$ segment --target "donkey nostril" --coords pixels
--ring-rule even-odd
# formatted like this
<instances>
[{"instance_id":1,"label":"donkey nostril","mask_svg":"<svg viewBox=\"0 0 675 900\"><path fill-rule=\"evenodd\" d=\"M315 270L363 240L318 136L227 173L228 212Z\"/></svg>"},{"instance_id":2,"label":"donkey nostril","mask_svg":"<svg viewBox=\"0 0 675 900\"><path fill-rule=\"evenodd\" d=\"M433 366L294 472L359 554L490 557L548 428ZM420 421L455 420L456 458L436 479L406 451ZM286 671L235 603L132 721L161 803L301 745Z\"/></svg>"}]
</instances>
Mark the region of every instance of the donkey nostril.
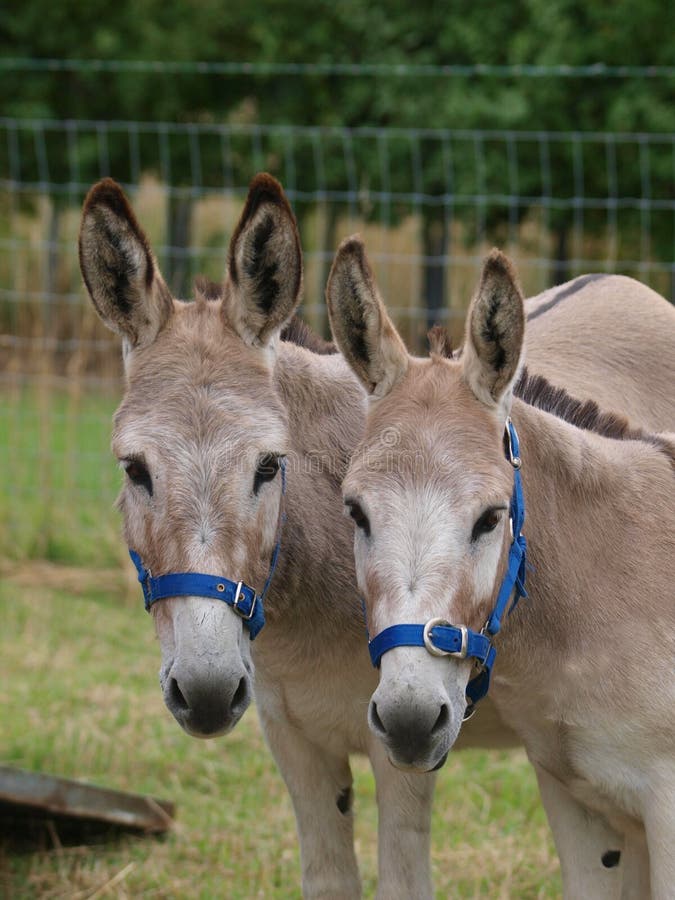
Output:
<instances>
[{"instance_id":1,"label":"donkey nostril","mask_svg":"<svg viewBox=\"0 0 675 900\"><path fill-rule=\"evenodd\" d=\"M377 704L372 700L370 707L370 713L371 727L372 727L381 734L387 734L386 729L378 713Z\"/></svg>"},{"instance_id":2,"label":"donkey nostril","mask_svg":"<svg viewBox=\"0 0 675 900\"><path fill-rule=\"evenodd\" d=\"M179 709L185 711L189 709L189 705L186 700L175 678L171 678L169 684L169 692L170 698L174 705Z\"/></svg>"},{"instance_id":3,"label":"donkey nostril","mask_svg":"<svg viewBox=\"0 0 675 900\"><path fill-rule=\"evenodd\" d=\"M444 730L447 726L449 722L449 711L447 705L443 704L441 707L439 714L431 730L431 736L435 735Z\"/></svg>"},{"instance_id":4,"label":"donkey nostril","mask_svg":"<svg viewBox=\"0 0 675 900\"><path fill-rule=\"evenodd\" d=\"M240 706L245 706L248 701L248 685L246 677L244 675L240 680L240 681L232 699L231 706L232 710L236 710Z\"/></svg>"}]
</instances>

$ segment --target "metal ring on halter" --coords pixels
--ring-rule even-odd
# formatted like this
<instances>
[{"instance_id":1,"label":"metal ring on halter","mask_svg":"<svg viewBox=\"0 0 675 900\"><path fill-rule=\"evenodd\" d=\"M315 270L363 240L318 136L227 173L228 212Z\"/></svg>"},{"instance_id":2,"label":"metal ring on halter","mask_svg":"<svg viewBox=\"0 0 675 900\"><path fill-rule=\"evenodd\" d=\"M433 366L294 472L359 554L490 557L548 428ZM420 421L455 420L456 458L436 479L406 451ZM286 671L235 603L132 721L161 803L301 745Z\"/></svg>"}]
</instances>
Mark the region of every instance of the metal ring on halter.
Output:
<instances>
[{"instance_id":1,"label":"metal ring on halter","mask_svg":"<svg viewBox=\"0 0 675 900\"><path fill-rule=\"evenodd\" d=\"M476 703L472 703L467 705L463 717L463 722L465 722L472 718L476 711Z\"/></svg>"},{"instance_id":2,"label":"metal ring on halter","mask_svg":"<svg viewBox=\"0 0 675 900\"><path fill-rule=\"evenodd\" d=\"M426 623L423 630L423 637L424 645L428 652L433 655L439 657L443 657L448 656L463 659L467 657L468 643L468 629L464 626L452 626L448 621L441 618L433 618ZM461 632L461 647L459 651L449 651L443 650L435 646L431 637L431 630L436 626L441 626L454 627Z\"/></svg>"}]
</instances>

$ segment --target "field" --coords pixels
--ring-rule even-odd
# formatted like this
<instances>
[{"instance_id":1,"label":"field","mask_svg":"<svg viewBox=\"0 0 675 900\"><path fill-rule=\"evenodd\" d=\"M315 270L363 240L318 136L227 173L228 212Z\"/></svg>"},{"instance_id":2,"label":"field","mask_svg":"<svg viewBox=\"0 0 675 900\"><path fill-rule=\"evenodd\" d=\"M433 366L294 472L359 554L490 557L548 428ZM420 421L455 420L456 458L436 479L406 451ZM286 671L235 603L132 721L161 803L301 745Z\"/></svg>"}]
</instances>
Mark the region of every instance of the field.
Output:
<instances>
[{"instance_id":1,"label":"field","mask_svg":"<svg viewBox=\"0 0 675 900\"><path fill-rule=\"evenodd\" d=\"M0 836L0 896L3 900L113 898L299 898L299 861L290 802L261 737L253 709L230 736L202 743L183 734L164 706L158 684L159 650L122 543L113 503L120 476L108 450L111 415L117 398L83 390L54 390L52 380L38 380L29 387L6 382L0 414L0 463L4 481L0 504L0 762L174 800L178 809L176 826L166 838L119 837L99 846L63 846L53 839L43 849L21 853L7 836ZM433 826L433 868L438 897L544 898L560 896L558 867L532 773L522 753L463 752L450 757L439 779ZM373 897L376 883L376 815L373 781L365 760L355 760L356 834L366 897Z\"/></svg>"},{"instance_id":2,"label":"field","mask_svg":"<svg viewBox=\"0 0 675 900\"><path fill-rule=\"evenodd\" d=\"M102 846L52 847L35 853L15 852L7 841L0 843L0 890L5 898L235 898L298 898L299 864L290 802L261 737L254 711L249 711L237 729L227 737L201 743L183 734L165 709L157 683L159 649L138 597L130 595L125 577L116 570L84 570L39 563L5 565L0 590L0 707L2 711L1 756L4 763L174 800L178 808L176 827L167 838L119 838ZM559 896L557 865L532 775L522 753L469 752L452 755L440 776L434 816L433 864L438 897L538 898ZM367 897L374 894L376 871L376 816L372 780L365 761L356 761L357 843Z\"/></svg>"}]
</instances>

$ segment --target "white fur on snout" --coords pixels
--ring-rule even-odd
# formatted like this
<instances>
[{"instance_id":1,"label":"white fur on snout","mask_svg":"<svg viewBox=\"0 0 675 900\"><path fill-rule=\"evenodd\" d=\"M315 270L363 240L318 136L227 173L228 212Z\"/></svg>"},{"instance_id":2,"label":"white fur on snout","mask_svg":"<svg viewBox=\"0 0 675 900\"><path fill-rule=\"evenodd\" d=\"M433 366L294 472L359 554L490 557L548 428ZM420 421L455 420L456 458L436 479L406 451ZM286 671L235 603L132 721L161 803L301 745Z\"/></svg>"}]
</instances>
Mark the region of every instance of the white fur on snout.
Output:
<instances>
[{"instance_id":1,"label":"white fur on snout","mask_svg":"<svg viewBox=\"0 0 675 900\"><path fill-rule=\"evenodd\" d=\"M176 597L158 601L153 608L162 657L161 681L162 685L171 672L179 670L183 676L202 682L212 682L214 691L218 691L220 681L242 676L251 672L250 641L242 620L228 605L219 600L200 597Z\"/></svg>"},{"instance_id":2,"label":"white fur on snout","mask_svg":"<svg viewBox=\"0 0 675 900\"><path fill-rule=\"evenodd\" d=\"M496 594L495 580L509 518L505 512L497 528L471 542L472 526L489 499L496 504L503 502L491 483L487 488L482 478L469 479L461 494L447 491L440 480L388 490L385 482L366 496L363 503L370 513L371 537L357 533L355 544L356 575L364 595L370 583L376 585L375 595L368 596L368 619L371 638L396 623L423 624L438 617L455 626L465 625L466 604L458 611L456 598L462 585L469 581L476 602ZM472 660L433 656L426 648L396 647L382 656L379 684L369 709L369 724L373 733L383 741L391 761L397 766L429 770L439 763L458 737L466 707L466 687L472 670ZM453 457L428 461L429 470L453 467Z\"/></svg>"},{"instance_id":3,"label":"white fur on snout","mask_svg":"<svg viewBox=\"0 0 675 900\"><path fill-rule=\"evenodd\" d=\"M375 512L372 537L367 539L357 531L355 542L355 555L357 578L364 591L372 574L387 592L380 598L373 597L369 612L372 635L397 622L425 622L430 618L448 615L461 556L462 526L452 511L448 496L431 485L427 484L420 488L414 487L387 495L375 495L370 505Z\"/></svg>"}]
</instances>

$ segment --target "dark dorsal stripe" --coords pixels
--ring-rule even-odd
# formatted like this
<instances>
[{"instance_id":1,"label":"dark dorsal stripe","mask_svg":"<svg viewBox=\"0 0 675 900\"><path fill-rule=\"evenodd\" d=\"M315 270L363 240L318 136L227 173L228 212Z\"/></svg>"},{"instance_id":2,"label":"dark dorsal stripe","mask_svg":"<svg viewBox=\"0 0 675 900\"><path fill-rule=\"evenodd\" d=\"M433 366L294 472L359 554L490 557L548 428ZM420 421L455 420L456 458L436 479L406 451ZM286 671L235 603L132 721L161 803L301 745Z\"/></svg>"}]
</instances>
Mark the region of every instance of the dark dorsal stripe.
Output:
<instances>
[{"instance_id":1,"label":"dark dorsal stripe","mask_svg":"<svg viewBox=\"0 0 675 900\"><path fill-rule=\"evenodd\" d=\"M565 299L581 290L589 284L602 279L609 277L606 273L597 273L578 277L566 286L558 290L549 301L539 306L527 315L527 322L535 319L555 306Z\"/></svg>"},{"instance_id":2,"label":"dark dorsal stripe","mask_svg":"<svg viewBox=\"0 0 675 900\"><path fill-rule=\"evenodd\" d=\"M603 412L594 400L581 401L571 396L564 388L554 386L543 376L529 373L525 366L514 390L515 395L529 405L550 413L584 430L592 431L607 437L618 439L642 439L643 433L641 429L632 430L628 421L624 416L611 412Z\"/></svg>"},{"instance_id":3,"label":"dark dorsal stripe","mask_svg":"<svg viewBox=\"0 0 675 900\"><path fill-rule=\"evenodd\" d=\"M650 444L666 454L675 468L675 447L666 440L639 427L633 427L625 416L614 412L601 410L594 400L581 401L573 397L563 388L554 386L542 376L529 373L525 367L514 389L515 396L529 405L549 413L579 428L616 440L639 440Z\"/></svg>"}]
</instances>

